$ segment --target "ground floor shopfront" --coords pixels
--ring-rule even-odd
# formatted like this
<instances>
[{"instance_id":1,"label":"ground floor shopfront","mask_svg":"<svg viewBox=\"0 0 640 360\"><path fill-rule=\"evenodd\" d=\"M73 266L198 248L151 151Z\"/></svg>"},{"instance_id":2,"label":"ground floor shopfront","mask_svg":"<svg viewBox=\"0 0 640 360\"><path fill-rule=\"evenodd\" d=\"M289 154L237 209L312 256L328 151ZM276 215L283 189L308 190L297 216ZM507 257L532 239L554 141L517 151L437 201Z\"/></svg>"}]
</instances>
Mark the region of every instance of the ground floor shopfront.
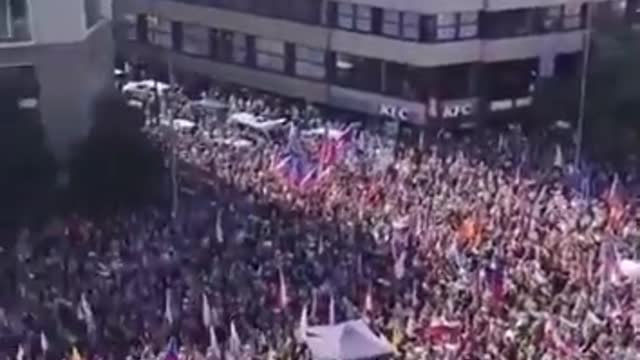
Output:
<instances>
[{"instance_id":1,"label":"ground floor shopfront","mask_svg":"<svg viewBox=\"0 0 640 360\"><path fill-rule=\"evenodd\" d=\"M281 60L284 71L270 71L256 65L257 60L262 54L253 41L243 50L248 62L241 64L207 56L193 56L178 49L169 49L133 41L119 41L119 51L122 57L132 63L152 68L155 75L168 79L169 68L175 76L203 83L208 79L259 89L288 97L394 120L420 127L455 128L477 126L480 122L513 118L522 120L533 106L535 85L539 78L541 62L538 58L484 64L476 63L426 68L415 67L404 64L372 59L360 59L331 52L324 54L317 62L316 72L322 76L318 79L296 75L297 69L304 68L295 50L285 51ZM557 56L552 67L555 76L575 76L579 67L579 54Z\"/></svg>"}]
</instances>

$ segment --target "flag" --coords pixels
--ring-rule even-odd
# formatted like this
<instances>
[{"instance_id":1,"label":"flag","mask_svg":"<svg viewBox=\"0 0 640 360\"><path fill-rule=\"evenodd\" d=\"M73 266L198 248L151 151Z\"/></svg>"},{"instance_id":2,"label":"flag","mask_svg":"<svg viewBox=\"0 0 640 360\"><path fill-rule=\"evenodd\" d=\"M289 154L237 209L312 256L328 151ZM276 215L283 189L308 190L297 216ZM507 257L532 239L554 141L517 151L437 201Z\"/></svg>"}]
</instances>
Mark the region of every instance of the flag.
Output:
<instances>
[{"instance_id":1,"label":"flag","mask_svg":"<svg viewBox=\"0 0 640 360\"><path fill-rule=\"evenodd\" d=\"M332 293L330 297L329 304L329 323L330 325L334 325L336 321L335 308L335 301L333 293Z\"/></svg>"},{"instance_id":2,"label":"flag","mask_svg":"<svg viewBox=\"0 0 640 360\"><path fill-rule=\"evenodd\" d=\"M45 355L49 348L49 344L46 336L44 332L45 331L41 331L40 338L40 345L43 355L44 353Z\"/></svg>"},{"instance_id":3,"label":"flag","mask_svg":"<svg viewBox=\"0 0 640 360\"><path fill-rule=\"evenodd\" d=\"M624 204L621 193L621 188L619 176L616 174L611 184L611 186L606 197L606 201L609 209L608 216L608 224L607 224L610 228L617 229L621 225L622 219L624 215Z\"/></svg>"},{"instance_id":4,"label":"flag","mask_svg":"<svg viewBox=\"0 0 640 360\"><path fill-rule=\"evenodd\" d=\"M561 146L557 143L555 147L555 152L553 166L559 168L563 168L564 166L564 157Z\"/></svg>"},{"instance_id":5,"label":"flag","mask_svg":"<svg viewBox=\"0 0 640 360\"><path fill-rule=\"evenodd\" d=\"M84 319L86 323L87 329L89 333L95 333L96 329L96 325L94 320L94 316L91 308L89 303L86 298L86 294L82 293L80 302L82 311L84 315Z\"/></svg>"},{"instance_id":6,"label":"flag","mask_svg":"<svg viewBox=\"0 0 640 360\"><path fill-rule=\"evenodd\" d=\"M222 217L223 213L222 209L220 209L217 214L216 223L216 236L218 243L224 243L224 236L222 226Z\"/></svg>"},{"instance_id":7,"label":"flag","mask_svg":"<svg viewBox=\"0 0 640 360\"><path fill-rule=\"evenodd\" d=\"M304 305L301 314L300 318L300 322L298 332L298 338L299 342L303 342L306 340L306 336L308 327L308 322L307 305Z\"/></svg>"},{"instance_id":8,"label":"flag","mask_svg":"<svg viewBox=\"0 0 640 360\"><path fill-rule=\"evenodd\" d=\"M239 357L241 354L242 348L242 344L238 333L234 322L232 321L230 325L229 351L232 356Z\"/></svg>"},{"instance_id":9,"label":"flag","mask_svg":"<svg viewBox=\"0 0 640 360\"><path fill-rule=\"evenodd\" d=\"M179 357L177 343L176 339L172 336L169 340L164 356L164 360L179 360Z\"/></svg>"},{"instance_id":10,"label":"flag","mask_svg":"<svg viewBox=\"0 0 640 360\"><path fill-rule=\"evenodd\" d=\"M314 319L318 318L317 317L317 291L314 287L312 290L311 315L311 317Z\"/></svg>"},{"instance_id":11,"label":"flag","mask_svg":"<svg viewBox=\"0 0 640 360\"><path fill-rule=\"evenodd\" d=\"M458 322L451 322L444 320L433 320L429 326L425 328L422 335L425 341L432 343L437 344L449 343L457 341L457 338L460 333L462 325Z\"/></svg>"},{"instance_id":12,"label":"flag","mask_svg":"<svg viewBox=\"0 0 640 360\"><path fill-rule=\"evenodd\" d=\"M205 327L209 328L212 324L211 310L206 293L202 293L202 320Z\"/></svg>"},{"instance_id":13,"label":"flag","mask_svg":"<svg viewBox=\"0 0 640 360\"><path fill-rule=\"evenodd\" d=\"M401 279L404 277L405 273L405 263L407 254L406 250L403 250L396 260L396 261L394 265L394 272L395 276L397 279Z\"/></svg>"},{"instance_id":14,"label":"flag","mask_svg":"<svg viewBox=\"0 0 640 360\"><path fill-rule=\"evenodd\" d=\"M221 354L217 338L214 327L213 326L209 326L209 346L207 350L207 355L209 356L213 356L215 360L216 359L220 359L221 358Z\"/></svg>"},{"instance_id":15,"label":"flag","mask_svg":"<svg viewBox=\"0 0 640 360\"><path fill-rule=\"evenodd\" d=\"M487 277L488 287L491 292L494 303L497 304L504 302L505 290L505 282L504 265L502 261L495 258L487 272Z\"/></svg>"},{"instance_id":16,"label":"flag","mask_svg":"<svg viewBox=\"0 0 640 360\"><path fill-rule=\"evenodd\" d=\"M369 286L365 297L364 306L364 310L366 313L370 313L373 312L373 303L372 292L372 288L373 287Z\"/></svg>"},{"instance_id":17,"label":"flag","mask_svg":"<svg viewBox=\"0 0 640 360\"><path fill-rule=\"evenodd\" d=\"M319 178L318 167L314 166L306 172L306 173L302 178L298 186L301 191L307 191L311 189L317 182Z\"/></svg>"},{"instance_id":18,"label":"flag","mask_svg":"<svg viewBox=\"0 0 640 360\"><path fill-rule=\"evenodd\" d=\"M24 360L25 353L24 350L23 346L20 344L18 347L16 355L16 360Z\"/></svg>"},{"instance_id":19,"label":"flag","mask_svg":"<svg viewBox=\"0 0 640 360\"><path fill-rule=\"evenodd\" d=\"M289 302L286 285L284 276L281 267L279 270L279 305L282 310L284 310Z\"/></svg>"},{"instance_id":20,"label":"flag","mask_svg":"<svg viewBox=\"0 0 640 360\"><path fill-rule=\"evenodd\" d=\"M76 346L73 346L72 349L71 353L70 360L83 360Z\"/></svg>"},{"instance_id":21,"label":"flag","mask_svg":"<svg viewBox=\"0 0 640 360\"><path fill-rule=\"evenodd\" d=\"M174 321L174 317L172 309L172 303L171 292L169 288L167 288L165 292L165 308L164 317L167 322L171 325Z\"/></svg>"}]
</instances>

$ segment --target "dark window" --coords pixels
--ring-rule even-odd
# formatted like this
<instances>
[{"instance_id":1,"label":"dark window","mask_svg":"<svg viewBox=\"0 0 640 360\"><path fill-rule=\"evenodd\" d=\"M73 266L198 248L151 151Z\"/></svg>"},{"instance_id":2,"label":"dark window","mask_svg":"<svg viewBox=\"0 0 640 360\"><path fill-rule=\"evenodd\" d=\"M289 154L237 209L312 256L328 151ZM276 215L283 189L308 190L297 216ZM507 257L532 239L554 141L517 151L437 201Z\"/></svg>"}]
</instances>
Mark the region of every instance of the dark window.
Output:
<instances>
[{"instance_id":1,"label":"dark window","mask_svg":"<svg viewBox=\"0 0 640 360\"><path fill-rule=\"evenodd\" d=\"M126 13L122 17L121 26L120 28L126 39L131 41L142 40L138 35L138 22L137 24L138 16L135 14Z\"/></svg>"},{"instance_id":2,"label":"dark window","mask_svg":"<svg viewBox=\"0 0 640 360\"><path fill-rule=\"evenodd\" d=\"M296 45L295 50L295 74L299 76L315 79L324 79L326 75L325 60L325 52L322 50Z\"/></svg>"},{"instance_id":3,"label":"dark window","mask_svg":"<svg viewBox=\"0 0 640 360\"><path fill-rule=\"evenodd\" d=\"M404 98L412 100L416 98L416 91L412 83L412 72L408 65L392 62L385 62L383 66L385 67L384 83L385 87L384 92L390 95Z\"/></svg>"},{"instance_id":4,"label":"dark window","mask_svg":"<svg viewBox=\"0 0 640 360\"><path fill-rule=\"evenodd\" d=\"M563 6L550 6L552 7L541 8L540 11L541 16L540 21L540 27L543 32L558 31L562 26L563 10Z\"/></svg>"},{"instance_id":5,"label":"dark window","mask_svg":"<svg viewBox=\"0 0 640 360\"><path fill-rule=\"evenodd\" d=\"M406 12L401 12L394 10L384 9L383 11L382 32L384 35L413 40L418 40L419 36L420 19L420 15L416 13Z\"/></svg>"},{"instance_id":6,"label":"dark window","mask_svg":"<svg viewBox=\"0 0 640 360\"><path fill-rule=\"evenodd\" d=\"M161 18L155 16L147 15L147 39L149 43L158 46L168 49L172 49L172 24L169 20Z\"/></svg>"},{"instance_id":7,"label":"dark window","mask_svg":"<svg viewBox=\"0 0 640 360\"><path fill-rule=\"evenodd\" d=\"M371 6L345 3L337 3L336 8L336 26L343 29L359 31L368 33L372 31L372 17L373 9Z\"/></svg>"},{"instance_id":8,"label":"dark window","mask_svg":"<svg viewBox=\"0 0 640 360\"><path fill-rule=\"evenodd\" d=\"M231 40L231 45L232 61L239 64L247 64L248 54L247 48L248 40L248 36L244 34L238 33L232 33Z\"/></svg>"},{"instance_id":9,"label":"dark window","mask_svg":"<svg viewBox=\"0 0 640 360\"><path fill-rule=\"evenodd\" d=\"M568 3L564 5L563 24L564 29L570 30L575 29L581 28L583 23L583 9L582 4L576 3Z\"/></svg>"},{"instance_id":10,"label":"dark window","mask_svg":"<svg viewBox=\"0 0 640 360\"><path fill-rule=\"evenodd\" d=\"M0 0L0 41L26 41L31 39L29 19L26 0Z\"/></svg>"},{"instance_id":11,"label":"dark window","mask_svg":"<svg viewBox=\"0 0 640 360\"><path fill-rule=\"evenodd\" d=\"M86 28L90 28L100 21L102 18L102 16L100 8L100 4L99 0L84 0L85 10L85 16Z\"/></svg>"},{"instance_id":12,"label":"dark window","mask_svg":"<svg viewBox=\"0 0 640 360\"><path fill-rule=\"evenodd\" d=\"M256 66L259 68L280 72L284 72L285 68L285 45L283 41L260 38L256 38L255 44L256 54Z\"/></svg>"},{"instance_id":13,"label":"dark window","mask_svg":"<svg viewBox=\"0 0 640 360\"><path fill-rule=\"evenodd\" d=\"M522 36L531 34L534 30L535 9L518 9L516 10L512 10L496 12L488 12L484 13L482 24L483 33L486 37L493 38L509 37Z\"/></svg>"},{"instance_id":14,"label":"dark window","mask_svg":"<svg viewBox=\"0 0 640 360\"><path fill-rule=\"evenodd\" d=\"M343 86L376 92L381 92L381 60L366 58L347 54L337 53L335 56L335 62L334 66L335 72L335 82Z\"/></svg>"},{"instance_id":15,"label":"dark window","mask_svg":"<svg viewBox=\"0 0 640 360\"><path fill-rule=\"evenodd\" d=\"M217 30L212 30L211 33L212 51L212 55L215 59L226 62L233 62L233 46L232 42L233 38L233 33L229 31Z\"/></svg>"},{"instance_id":16,"label":"dark window","mask_svg":"<svg viewBox=\"0 0 640 360\"><path fill-rule=\"evenodd\" d=\"M529 95L531 91L538 65L537 60L530 60L528 61L512 61L508 62L492 63L487 66L485 74L487 78L485 82L487 87L488 95L490 99L504 99L520 97Z\"/></svg>"},{"instance_id":17,"label":"dark window","mask_svg":"<svg viewBox=\"0 0 640 360\"><path fill-rule=\"evenodd\" d=\"M455 99L466 98L473 95L469 89L471 68L470 64L462 64L460 65L455 65L442 67L437 69L437 79L438 79L436 88L439 99Z\"/></svg>"},{"instance_id":18,"label":"dark window","mask_svg":"<svg viewBox=\"0 0 640 360\"><path fill-rule=\"evenodd\" d=\"M183 24L182 31L183 36L182 39L182 51L188 54L202 56L210 56L210 48L209 29L204 26L193 24Z\"/></svg>"}]
</instances>

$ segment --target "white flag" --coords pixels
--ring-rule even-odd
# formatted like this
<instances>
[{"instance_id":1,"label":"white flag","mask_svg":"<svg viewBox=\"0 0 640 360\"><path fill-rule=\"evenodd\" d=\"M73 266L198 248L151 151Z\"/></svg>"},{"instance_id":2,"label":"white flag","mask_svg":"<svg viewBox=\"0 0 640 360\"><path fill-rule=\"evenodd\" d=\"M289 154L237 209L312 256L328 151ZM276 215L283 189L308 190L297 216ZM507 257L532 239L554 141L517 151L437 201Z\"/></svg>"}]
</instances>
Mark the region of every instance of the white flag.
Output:
<instances>
[{"instance_id":1,"label":"white flag","mask_svg":"<svg viewBox=\"0 0 640 360\"><path fill-rule=\"evenodd\" d=\"M96 329L96 327L92 310L89 303L86 298L86 295L82 292L80 304L81 302L81 307L87 327L88 332L90 333L94 333Z\"/></svg>"},{"instance_id":2,"label":"white flag","mask_svg":"<svg viewBox=\"0 0 640 360\"><path fill-rule=\"evenodd\" d=\"M19 344L16 355L16 360L24 360L24 350L21 344L20 346Z\"/></svg>"},{"instance_id":3,"label":"white flag","mask_svg":"<svg viewBox=\"0 0 640 360\"><path fill-rule=\"evenodd\" d=\"M40 335L40 344L43 355L44 353L45 355L49 348L49 344L46 336L43 330Z\"/></svg>"},{"instance_id":4,"label":"white flag","mask_svg":"<svg viewBox=\"0 0 640 360\"><path fill-rule=\"evenodd\" d=\"M298 338L299 342L303 342L305 341L308 327L308 316L307 305L304 305L302 310L298 332L299 333Z\"/></svg>"},{"instance_id":5,"label":"white flag","mask_svg":"<svg viewBox=\"0 0 640 360\"><path fill-rule=\"evenodd\" d=\"M286 285L282 269L279 269L279 285L280 307L283 311L285 309L288 303L288 297Z\"/></svg>"},{"instance_id":6,"label":"white flag","mask_svg":"<svg viewBox=\"0 0 640 360\"><path fill-rule=\"evenodd\" d=\"M329 308L329 323L330 325L334 325L336 321L335 312L335 301L333 293L332 293L330 297Z\"/></svg>"},{"instance_id":7,"label":"white flag","mask_svg":"<svg viewBox=\"0 0 640 360\"><path fill-rule=\"evenodd\" d=\"M224 241L224 236L222 226L222 217L223 211L219 210L217 214L216 225L216 236L218 243L223 243Z\"/></svg>"},{"instance_id":8,"label":"white flag","mask_svg":"<svg viewBox=\"0 0 640 360\"><path fill-rule=\"evenodd\" d=\"M242 350L242 344L238 333L234 322L232 321L230 325L230 331L229 346L230 354L236 357L240 357Z\"/></svg>"},{"instance_id":9,"label":"white flag","mask_svg":"<svg viewBox=\"0 0 640 360\"><path fill-rule=\"evenodd\" d=\"M556 167L563 168L564 166L564 158L562 150L560 145L557 144L555 148L555 152L554 161L553 165Z\"/></svg>"},{"instance_id":10,"label":"white flag","mask_svg":"<svg viewBox=\"0 0 640 360\"><path fill-rule=\"evenodd\" d=\"M164 316L166 320L169 324L173 324L174 320L174 318L172 308L172 303L171 292L169 288L166 289L165 300L165 309Z\"/></svg>"},{"instance_id":11,"label":"white flag","mask_svg":"<svg viewBox=\"0 0 640 360\"><path fill-rule=\"evenodd\" d=\"M372 288L370 285L369 287L365 298L364 307L365 312L369 313L373 311L373 303L372 292Z\"/></svg>"},{"instance_id":12,"label":"white flag","mask_svg":"<svg viewBox=\"0 0 640 360\"><path fill-rule=\"evenodd\" d=\"M213 326L210 326L209 329L209 346L207 350L207 355L212 356L216 359L220 359L221 355L221 354L216 334L215 335L215 330Z\"/></svg>"},{"instance_id":13,"label":"white flag","mask_svg":"<svg viewBox=\"0 0 640 360\"><path fill-rule=\"evenodd\" d=\"M206 293L202 293L202 319L204 326L208 328L212 325L211 308L210 308Z\"/></svg>"},{"instance_id":14,"label":"white flag","mask_svg":"<svg viewBox=\"0 0 640 360\"><path fill-rule=\"evenodd\" d=\"M405 262L407 254L405 249L397 259L395 264L394 267L394 272L397 279L401 279L404 277L405 271Z\"/></svg>"}]
</instances>

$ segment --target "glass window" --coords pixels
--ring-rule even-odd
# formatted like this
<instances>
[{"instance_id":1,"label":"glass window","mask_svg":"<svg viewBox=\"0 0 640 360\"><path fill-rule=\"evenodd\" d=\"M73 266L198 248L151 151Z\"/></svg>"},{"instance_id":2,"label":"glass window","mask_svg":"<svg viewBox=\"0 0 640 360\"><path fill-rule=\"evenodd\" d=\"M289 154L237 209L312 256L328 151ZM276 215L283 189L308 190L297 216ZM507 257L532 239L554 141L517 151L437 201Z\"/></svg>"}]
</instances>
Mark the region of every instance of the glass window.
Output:
<instances>
[{"instance_id":1,"label":"glass window","mask_svg":"<svg viewBox=\"0 0 640 360\"><path fill-rule=\"evenodd\" d=\"M232 33L231 40L232 60L237 63L243 64L247 62L247 37L245 34L237 33Z\"/></svg>"},{"instance_id":2,"label":"glass window","mask_svg":"<svg viewBox=\"0 0 640 360\"><path fill-rule=\"evenodd\" d=\"M87 28L90 28L97 23L102 19L102 15L100 11L100 4L98 0L84 0L85 10L85 24Z\"/></svg>"},{"instance_id":3,"label":"glass window","mask_svg":"<svg viewBox=\"0 0 640 360\"><path fill-rule=\"evenodd\" d=\"M260 68L282 72L285 70L285 47L283 41L273 40L260 38L256 38L256 65Z\"/></svg>"},{"instance_id":4,"label":"glass window","mask_svg":"<svg viewBox=\"0 0 640 360\"><path fill-rule=\"evenodd\" d=\"M356 29L360 31L371 32L372 26L372 7L364 5L356 5Z\"/></svg>"},{"instance_id":5,"label":"glass window","mask_svg":"<svg viewBox=\"0 0 640 360\"><path fill-rule=\"evenodd\" d=\"M296 45L296 54L295 73L298 75L315 79L322 79L326 76L325 61L325 54L322 50Z\"/></svg>"},{"instance_id":6,"label":"glass window","mask_svg":"<svg viewBox=\"0 0 640 360\"><path fill-rule=\"evenodd\" d=\"M461 12L460 15L460 23L464 24L468 24L477 23L478 21L478 13L473 11L470 11L466 12Z\"/></svg>"},{"instance_id":7,"label":"glass window","mask_svg":"<svg viewBox=\"0 0 640 360\"><path fill-rule=\"evenodd\" d=\"M382 30L383 34L391 36L400 36L400 12L398 11L385 9L383 13L383 25Z\"/></svg>"},{"instance_id":8,"label":"glass window","mask_svg":"<svg viewBox=\"0 0 640 360\"><path fill-rule=\"evenodd\" d=\"M550 31L558 29L561 21L562 15L562 6L552 6L544 9L544 13L542 21L542 28L546 31Z\"/></svg>"},{"instance_id":9,"label":"glass window","mask_svg":"<svg viewBox=\"0 0 640 360\"><path fill-rule=\"evenodd\" d=\"M28 13L26 0L0 0L0 41L6 39L16 41L23 41L30 40L31 36L30 33Z\"/></svg>"},{"instance_id":10,"label":"glass window","mask_svg":"<svg viewBox=\"0 0 640 360\"><path fill-rule=\"evenodd\" d=\"M12 33L11 24L11 11L10 7L9 0L0 0L0 38L7 38L11 37Z\"/></svg>"},{"instance_id":11,"label":"glass window","mask_svg":"<svg viewBox=\"0 0 640 360\"><path fill-rule=\"evenodd\" d=\"M155 16L147 15L148 35L148 39L149 43L168 49L172 48L172 40L171 23L169 20L163 19Z\"/></svg>"},{"instance_id":12,"label":"glass window","mask_svg":"<svg viewBox=\"0 0 640 360\"><path fill-rule=\"evenodd\" d=\"M485 14L486 18L486 26L484 26L483 32L486 31L486 35L491 38L497 38L523 36L532 33L536 25L536 9L518 9L516 10L510 10L495 12L488 12Z\"/></svg>"},{"instance_id":13,"label":"glass window","mask_svg":"<svg viewBox=\"0 0 640 360\"><path fill-rule=\"evenodd\" d=\"M129 14L124 14L123 19L123 26L126 33L125 35L127 40L133 40L133 41L137 40L137 16L134 14L127 13Z\"/></svg>"},{"instance_id":14,"label":"glass window","mask_svg":"<svg viewBox=\"0 0 640 360\"><path fill-rule=\"evenodd\" d=\"M437 15L437 25L438 27L445 26L454 26L456 23L456 14L454 13L442 13Z\"/></svg>"},{"instance_id":15,"label":"glass window","mask_svg":"<svg viewBox=\"0 0 640 360\"><path fill-rule=\"evenodd\" d=\"M563 27L566 29L576 29L581 27L582 23L581 8L581 4L567 4L564 8L564 14Z\"/></svg>"},{"instance_id":16,"label":"glass window","mask_svg":"<svg viewBox=\"0 0 640 360\"><path fill-rule=\"evenodd\" d=\"M183 51L188 54L206 56L210 55L209 38L209 32L208 28L200 25L190 24L183 24Z\"/></svg>"},{"instance_id":17,"label":"glass window","mask_svg":"<svg viewBox=\"0 0 640 360\"><path fill-rule=\"evenodd\" d=\"M403 13L402 22L402 27L403 37L407 39L418 40L419 36L420 14L407 12Z\"/></svg>"},{"instance_id":18,"label":"glass window","mask_svg":"<svg viewBox=\"0 0 640 360\"><path fill-rule=\"evenodd\" d=\"M335 58L336 82L341 85L368 91L381 92L381 60L367 58L341 53L337 53Z\"/></svg>"},{"instance_id":19,"label":"glass window","mask_svg":"<svg viewBox=\"0 0 640 360\"><path fill-rule=\"evenodd\" d=\"M354 5L345 3L337 3L337 23L338 27L345 29L354 29L354 24L355 14Z\"/></svg>"},{"instance_id":20,"label":"glass window","mask_svg":"<svg viewBox=\"0 0 640 360\"><path fill-rule=\"evenodd\" d=\"M456 28L454 27L439 27L437 30L437 35L436 35L438 40L450 40L455 39L456 35Z\"/></svg>"}]
</instances>

